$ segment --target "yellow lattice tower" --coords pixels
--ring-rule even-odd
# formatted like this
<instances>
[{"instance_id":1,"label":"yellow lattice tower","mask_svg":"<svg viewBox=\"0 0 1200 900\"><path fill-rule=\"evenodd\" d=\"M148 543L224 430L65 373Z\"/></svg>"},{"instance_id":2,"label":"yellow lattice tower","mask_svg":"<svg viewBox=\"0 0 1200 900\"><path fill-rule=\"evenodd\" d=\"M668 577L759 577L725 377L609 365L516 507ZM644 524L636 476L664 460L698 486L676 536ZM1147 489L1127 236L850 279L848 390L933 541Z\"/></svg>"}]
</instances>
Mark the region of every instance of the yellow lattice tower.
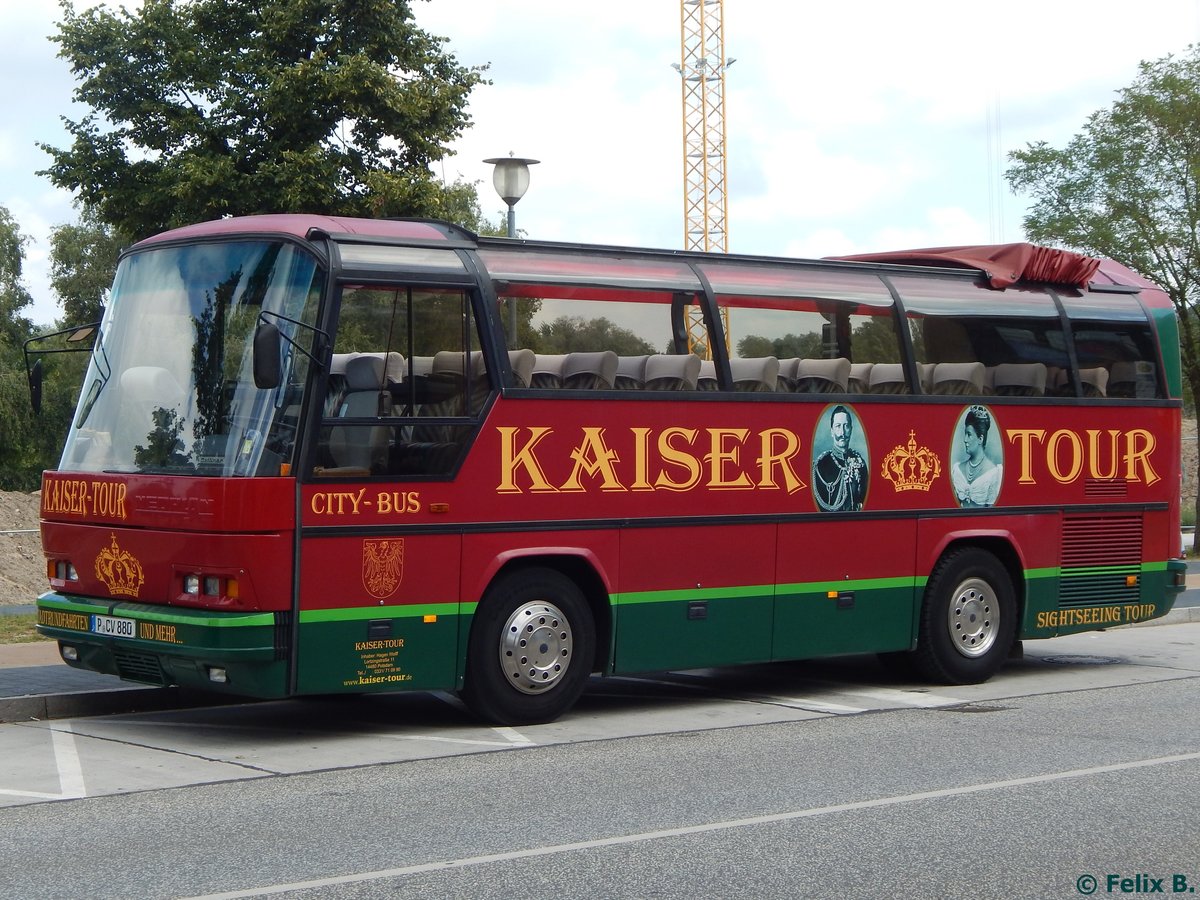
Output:
<instances>
[{"instance_id":1,"label":"yellow lattice tower","mask_svg":"<svg viewBox=\"0 0 1200 900\"><path fill-rule=\"evenodd\" d=\"M681 61L675 67L681 76L683 112L684 192L685 249L727 253L727 222L725 132L725 71L734 60L726 60L724 53L723 0L681 0ZM704 343L706 358L712 358L702 317L698 309L689 307L689 347ZM729 338L727 315L723 312L727 342Z\"/></svg>"}]
</instances>

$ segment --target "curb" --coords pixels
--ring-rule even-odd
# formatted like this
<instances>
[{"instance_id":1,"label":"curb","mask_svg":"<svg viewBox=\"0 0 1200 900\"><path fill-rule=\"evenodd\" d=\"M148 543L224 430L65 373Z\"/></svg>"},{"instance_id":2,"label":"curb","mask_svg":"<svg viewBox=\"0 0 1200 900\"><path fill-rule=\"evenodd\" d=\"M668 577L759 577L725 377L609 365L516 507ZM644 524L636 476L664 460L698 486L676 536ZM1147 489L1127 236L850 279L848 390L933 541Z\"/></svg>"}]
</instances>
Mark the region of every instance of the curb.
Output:
<instances>
[{"instance_id":1,"label":"curb","mask_svg":"<svg viewBox=\"0 0 1200 900\"><path fill-rule=\"evenodd\" d=\"M1162 617L1143 622L1120 626L1117 628L1140 628L1179 624L1187 624L1200 622L1200 607L1184 607L1173 609Z\"/></svg>"},{"instance_id":2,"label":"curb","mask_svg":"<svg viewBox=\"0 0 1200 900\"><path fill-rule=\"evenodd\" d=\"M253 702L250 698L233 697L171 687L160 688L147 686L56 694L27 695L22 697L0 698L0 724L27 721L42 721L66 718L162 711Z\"/></svg>"}]
</instances>

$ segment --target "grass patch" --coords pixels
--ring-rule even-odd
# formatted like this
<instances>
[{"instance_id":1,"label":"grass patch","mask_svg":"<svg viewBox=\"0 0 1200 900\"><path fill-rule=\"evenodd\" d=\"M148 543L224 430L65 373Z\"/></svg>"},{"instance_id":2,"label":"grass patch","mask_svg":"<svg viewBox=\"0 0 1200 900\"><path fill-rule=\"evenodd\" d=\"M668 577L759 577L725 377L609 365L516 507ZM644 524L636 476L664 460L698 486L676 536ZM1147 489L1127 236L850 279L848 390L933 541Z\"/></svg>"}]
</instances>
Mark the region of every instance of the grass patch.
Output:
<instances>
[{"instance_id":1,"label":"grass patch","mask_svg":"<svg viewBox=\"0 0 1200 900\"><path fill-rule=\"evenodd\" d=\"M11 615L7 614L0 614L0 644L24 643L47 640L35 630L36 615L32 613Z\"/></svg>"}]
</instances>

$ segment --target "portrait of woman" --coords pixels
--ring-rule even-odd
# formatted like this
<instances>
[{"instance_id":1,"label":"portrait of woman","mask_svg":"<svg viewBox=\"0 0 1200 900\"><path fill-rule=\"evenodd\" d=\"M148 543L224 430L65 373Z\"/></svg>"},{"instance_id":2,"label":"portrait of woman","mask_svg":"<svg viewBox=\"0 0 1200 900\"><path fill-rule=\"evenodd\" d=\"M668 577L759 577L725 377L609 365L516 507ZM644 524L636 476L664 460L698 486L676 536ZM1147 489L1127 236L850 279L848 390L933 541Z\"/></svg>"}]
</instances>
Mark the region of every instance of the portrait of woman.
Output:
<instances>
[{"instance_id":1,"label":"portrait of woman","mask_svg":"<svg viewBox=\"0 0 1200 900\"><path fill-rule=\"evenodd\" d=\"M1003 479L1003 469L1000 442L995 438L994 419L990 409L979 404L967 408L956 426L956 439L952 449L951 484L958 504L962 507L990 507L996 503Z\"/></svg>"}]
</instances>

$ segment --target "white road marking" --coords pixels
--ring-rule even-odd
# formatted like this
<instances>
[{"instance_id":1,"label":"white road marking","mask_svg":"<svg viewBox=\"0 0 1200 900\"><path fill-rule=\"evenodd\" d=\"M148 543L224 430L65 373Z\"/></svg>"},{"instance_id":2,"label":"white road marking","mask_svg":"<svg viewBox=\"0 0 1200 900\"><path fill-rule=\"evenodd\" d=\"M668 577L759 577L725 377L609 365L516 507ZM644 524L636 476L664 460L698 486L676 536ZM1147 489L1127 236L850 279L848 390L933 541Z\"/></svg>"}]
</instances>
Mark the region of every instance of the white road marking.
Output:
<instances>
[{"instance_id":1,"label":"white road marking","mask_svg":"<svg viewBox=\"0 0 1200 900\"><path fill-rule=\"evenodd\" d=\"M0 789L0 795L35 799L50 800L73 799L87 797L86 790L74 735L68 721L50 723L49 728L59 783L59 793L38 792L10 789Z\"/></svg>"},{"instance_id":2,"label":"white road marking","mask_svg":"<svg viewBox=\"0 0 1200 900\"><path fill-rule=\"evenodd\" d=\"M843 689L839 692L852 696L859 696L890 703L923 708L932 708L963 704L966 700L926 692L910 691L882 688L867 690Z\"/></svg>"},{"instance_id":3,"label":"white road marking","mask_svg":"<svg viewBox=\"0 0 1200 900\"><path fill-rule=\"evenodd\" d=\"M523 747L536 746L532 741L516 742L509 740L489 740L445 737L440 735L418 734L393 734L380 735L392 740L428 742L501 748Z\"/></svg>"},{"instance_id":4,"label":"white road marking","mask_svg":"<svg viewBox=\"0 0 1200 900\"><path fill-rule=\"evenodd\" d=\"M81 798L87 796L82 770L73 732L69 721L54 722L50 725L54 754L59 775L61 799Z\"/></svg>"},{"instance_id":5,"label":"white road marking","mask_svg":"<svg viewBox=\"0 0 1200 900\"><path fill-rule=\"evenodd\" d=\"M636 833L586 841L447 860L355 874L266 886L194 897L187 900L227 900L353 884L495 863L536 858L571 852L642 843L650 841L807 819L828 815L960 796L1002 789L1052 783L1064 780L1200 760L1200 751L1039 775L867 800L676 828Z\"/></svg>"},{"instance_id":6,"label":"white road marking","mask_svg":"<svg viewBox=\"0 0 1200 900\"><path fill-rule=\"evenodd\" d=\"M791 697L763 696L755 701L798 708L810 711L827 713L835 715L846 715L863 713L867 709L823 701L807 697Z\"/></svg>"},{"instance_id":7,"label":"white road marking","mask_svg":"<svg viewBox=\"0 0 1200 900\"><path fill-rule=\"evenodd\" d=\"M535 746L535 742L527 738L512 727L502 726L491 729L506 739L514 746Z\"/></svg>"}]
</instances>

